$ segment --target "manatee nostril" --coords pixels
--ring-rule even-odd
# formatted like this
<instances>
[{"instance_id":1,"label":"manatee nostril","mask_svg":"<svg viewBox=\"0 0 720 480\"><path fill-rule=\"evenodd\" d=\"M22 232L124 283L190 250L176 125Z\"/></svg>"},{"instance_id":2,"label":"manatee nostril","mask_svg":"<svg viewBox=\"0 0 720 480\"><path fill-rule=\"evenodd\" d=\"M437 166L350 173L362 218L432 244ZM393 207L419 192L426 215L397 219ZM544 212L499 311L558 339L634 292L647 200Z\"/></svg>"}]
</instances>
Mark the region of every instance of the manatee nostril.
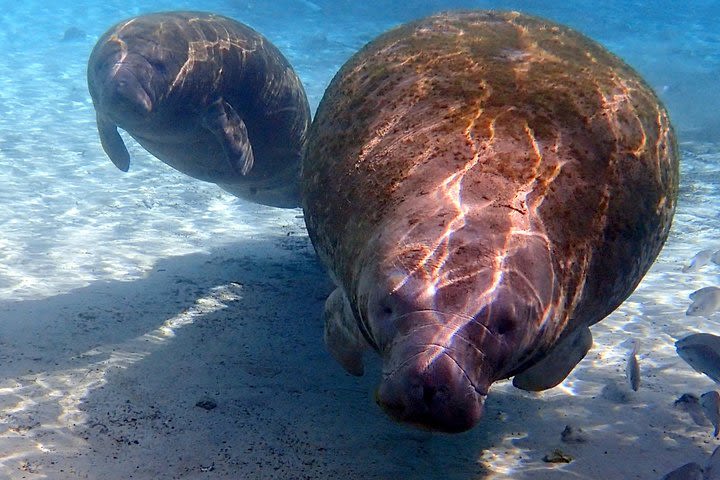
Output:
<instances>
[{"instance_id":1,"label":"manatee nostril","mask_svg":"<svg viewBox=\"0 0 720 480\"><path fill-rule=\"evenodd\" d=\"M375 312L380 316L384 318L390 318L393 316L394 312L393 304L391 303L390 298L385 297L378 300L375 307Z\"/></svg>"},{"instance_id":2,"label":"manatee nostril","mask_svg":"<svg viewBox=\"0 0 720 480\"><path fill-rule=\"evenodd\" d=\"M514 318L510 316L503 316L497 320L497 325L496 330L497 334L502 335L506 335L504 334L510 333L516 329L516 322Z\"/></svg>"},{"instance_id":3,"label":"manatee nostril","mask_svg":"<svg viewBox=\"0 0 720 480\"><path fill-rule=\"evenodd\" d=\"M422 399L426 406L431 407L434 402L439 400L442 401L443 397L447 397L449 389L446 385L435 386L433 385L423 385Z\"/></svg>"},{"instance_id":4,"label":"manatee nostril","mask_svg":"<svg viewBox=\"0 0 720 480\"><path fill-rule=\"evenodd\" d=\"M430 405L433 401L437 393L437 389L435 387L429 386L425 386L423 390L423 401L424 401L426 405Z\"/></svg>"}]
</instances>

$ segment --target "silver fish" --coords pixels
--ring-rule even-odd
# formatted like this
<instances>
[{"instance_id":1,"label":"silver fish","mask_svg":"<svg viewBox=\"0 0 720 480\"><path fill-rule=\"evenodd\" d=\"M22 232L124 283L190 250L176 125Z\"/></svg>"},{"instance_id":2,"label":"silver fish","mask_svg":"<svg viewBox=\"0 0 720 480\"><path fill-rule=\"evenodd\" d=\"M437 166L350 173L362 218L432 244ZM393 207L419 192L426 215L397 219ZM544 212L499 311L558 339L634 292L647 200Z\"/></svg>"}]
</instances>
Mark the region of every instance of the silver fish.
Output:
<instances>
[{"instance_id":1,"label":"silver fish","mask_svg":"<svg viewBox=\"0 0 720 480\"><path fill-rule=\"evenodd\" d=\"M640 369L637 357L638 345L636 341L633 347L632 351L628 358L626 366L626 375L630 385L633 391L638 391L640 384Z\"/></svg>"},{"instance_id":2,"label":"silver fish","mask_svg":"<svg viewBox=\"0 0 720 480\"><path fill-rule=\"evenodd\" d=\"M720 432L720 393L713 390L702 394L700 398L700 403L706 416L710 421L714 427L714 432L713 434L716 438Z\"/></svg>"},{"instance_id":3,"label":"silver fish","mask_svg":"<svg viewBox=\"0 0 720 480\"><path fill-rule=\"evenodd\" d=\"M686 312L686 316L710 316L720 309L720 288L716 287L705 287L690 294L689 297L693 301Z\"/></svg>"},{"instance_id":4,"label":"silver fish","mask_svg":"<svg viewBox=\"0 0 720 480\"><path fill-rule=\"evenodd\" d=\"M711 257L711 261L716 264L720 265L720 250L718 250L714 252Z\"/></svg>"},{"instance_id":5,"label":"silver fish","mask_svg":"<svg viewBox=\"0 0 720 480\"><path fill-rule=\"evenodd\" d=\"M705 427L710 425L704 413L700 404L700 400L697 396L690 393L685 393L674 402L675 407L689 414L696 425Z\"/></svg>"},{"instance_id":6,"label":"silver fish","mask_svg":"<svg viewBox=\"0 0 720 480\"><path fill-rule=\"evenodd\" d=\"M688 295L691 300L695 300L718 290L718 287L715 287L712 286L708 287L704 287L693 292Z\"/></svg>"},{"instance_id":7,"label":"silver fish","mask_svg":"<svg viewBox=\"0 0 720 480\"><path fill-rule=\"evenodd\" d=\"M694 272L703 266L707 265L713 257L713 250L702 250L695 255L690 261L689 264L683 267L682 270L683 273Z\"/></svg>"},{"instance_id":8,"label":"silver fish","mask_svg":"<svg viewBox=\"0 0 720 480\"><path fill-rule=\"evenodd\" d=\"M662 480L703 480L703 469L697 463L691 462L693 463L688 463L669 473L662 477Z\"/></svg>"},{"instance_id":9,"label":"silver fish","mask_svg":"<svg viewBox=\"0 0 720 480\"><path fill-rule=\"evenodd\" d=\"M720 384L720 337L706 333L698 333L687 336L675 343L676 349L679 356L684 360L695 370L706 375L716 382Z\"/></svg>"}]
</instances>

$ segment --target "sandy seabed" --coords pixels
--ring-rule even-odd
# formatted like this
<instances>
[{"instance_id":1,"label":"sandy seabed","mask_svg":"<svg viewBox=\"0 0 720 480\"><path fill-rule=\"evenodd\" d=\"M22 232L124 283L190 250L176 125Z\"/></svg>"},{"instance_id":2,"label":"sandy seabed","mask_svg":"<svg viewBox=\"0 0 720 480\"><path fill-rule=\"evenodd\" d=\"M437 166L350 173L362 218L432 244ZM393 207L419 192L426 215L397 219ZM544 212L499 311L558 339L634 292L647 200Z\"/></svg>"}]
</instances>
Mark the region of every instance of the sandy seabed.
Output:
<instances>
[{"instance_id":1,"label":"sandy seabed","mask_svg":"<svg viewBox=\"0 0 720 480\"><path fill-rule=\"evenodd\" d=\"M700 204L688 205L696 189L685 189L667 247L635 293L613 314L592 329L596 346L561 386L539 394L523 393L504 381L492 386L484 422L468 433L451 436L416 431L391 423L371 400L380 364L371 357L368 377L357 379L345 374L323 349L320 312L332 285L315 257L298 210L278 210L241 203L215 187L186 179L147 158L147 166L138 167L138 186L114 172L108 187L115 202L88 215L88 207L69 203L58 209L80 210L75 216L56 215L35 226L25 246L31 262L3 268L0 337L0 473L6 479L249 478L432 478L653 479L688 461L704 462L717 444L709 427L700 427L672 404L684 392L699 394L713 388L713 382L689 368L675 353L673 341L691 332L720 332L718 320L684 316L690 291L716 283L720 266L709 265L692 274L680 271L697 250L716 245L713 233L698 225L699 219L715 217ZM637 393L629 389L624 366L633 341L640 341L641 388ZM566 425L584 431L585 443L563 443L559 437ZM548 464L542 459L557 448L573 459L569 464ZM697 155L695 176L718 160Z\"/></svg>"}]
</instances>

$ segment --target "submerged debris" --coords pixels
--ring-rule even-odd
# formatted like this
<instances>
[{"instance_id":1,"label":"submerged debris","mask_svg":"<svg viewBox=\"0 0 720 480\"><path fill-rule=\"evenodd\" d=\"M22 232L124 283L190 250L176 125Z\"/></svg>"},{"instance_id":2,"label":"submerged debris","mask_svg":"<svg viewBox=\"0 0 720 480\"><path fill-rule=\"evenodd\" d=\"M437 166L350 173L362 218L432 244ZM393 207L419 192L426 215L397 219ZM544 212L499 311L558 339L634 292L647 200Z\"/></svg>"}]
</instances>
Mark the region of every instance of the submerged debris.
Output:
<instances>
[{"instance_id":1,"label":"submerged debris","mask_svg":"<svg viewBox=\"0 0 720 480\"><path fill-rule=\"evenodd\" d=\"M560 449L556 449L550 454L548 454L543 457L543 461L547 463L570 463L573 459L568 454L563 453Z\"/></svg>"},{"instance_id":2,"label":"submerged debris","mask_svg":"<svg viewBox=\"0 0 720 480\"><path fill-rule=\"evenodd\" d=\"M200 400L194 405L196 406L209 411L217 407L217 403L213 400L208 398L205 398Z\"/></svg>"},{"instance_id":3,"label":"submerged debris","mask_svg":"<svg viewBox=\"0 0 720 480\"><path fill-rule=\"evenodd\" d=\"M561 434L561 441L568 443L585 443L587 440L583 430L579 428L574 428L567 424Z\"/></svg>"},{"instance_id":4,"label":"submerged debris","mask_svg":"<svg viewBox=\"0 0 720 480\"><path fill-rule=\"evenodd\" d=\"M61 41L67 42L68 41L78 40L82 40L87 37L87 33L79 28L72 26L67 29L62 36Z\"/></svg>"}]
</instances>

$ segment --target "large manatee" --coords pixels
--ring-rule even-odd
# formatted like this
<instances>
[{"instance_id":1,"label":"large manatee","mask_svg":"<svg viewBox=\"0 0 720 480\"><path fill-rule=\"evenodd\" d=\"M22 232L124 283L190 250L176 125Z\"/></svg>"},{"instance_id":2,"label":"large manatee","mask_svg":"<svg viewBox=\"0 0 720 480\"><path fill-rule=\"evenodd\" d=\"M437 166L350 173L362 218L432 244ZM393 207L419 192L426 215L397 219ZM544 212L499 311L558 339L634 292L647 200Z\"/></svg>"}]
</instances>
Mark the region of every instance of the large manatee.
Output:
<instances>
[{"instance_id":1,"label":"large manatee","mask_svg":"<svg viewBox=\"0 0 720 480\"><path fill-rule=\"evenodd\" d=\"M235 195L258 203L282 207L299 207L299 174L301 153L310 119L309 108L302 84L288 62L276 47L254 30L229 18L203 12L165 12L145 15L126 20L109 29L98 41L90 56L87 73L89 90L97 113L97 124L102 146L115 165L124 172L129 169L130 156L117 129L122 128L150 153L176 169L198 179L215 183Z\"/></svg>"},{"instance_id":2,"label":"large manatee","mask_svg":"<svg viewBox=\"0 0 720 480\"><path fill-rule=\"evenodd\" d=\"M585 355L593 342L588 327L606 317L634 290L660 251L670 229L678 190L678 151L668 115L653 92L632 68L590 39L566 27L520 13L474 12L440 14L390 30L363 48L342 67L326 91L309 134L302 175L303 205L310 238L338 287L325 303L326 341L331 352L349 372L362 375L362 350L371 346L383 359L382 379L376 397L382 408L396 420L451 433L470 429L482 415L484 399L494 381L514 376L515 386L537 391L557 385Z\"/></svg>"}]
</instances>

